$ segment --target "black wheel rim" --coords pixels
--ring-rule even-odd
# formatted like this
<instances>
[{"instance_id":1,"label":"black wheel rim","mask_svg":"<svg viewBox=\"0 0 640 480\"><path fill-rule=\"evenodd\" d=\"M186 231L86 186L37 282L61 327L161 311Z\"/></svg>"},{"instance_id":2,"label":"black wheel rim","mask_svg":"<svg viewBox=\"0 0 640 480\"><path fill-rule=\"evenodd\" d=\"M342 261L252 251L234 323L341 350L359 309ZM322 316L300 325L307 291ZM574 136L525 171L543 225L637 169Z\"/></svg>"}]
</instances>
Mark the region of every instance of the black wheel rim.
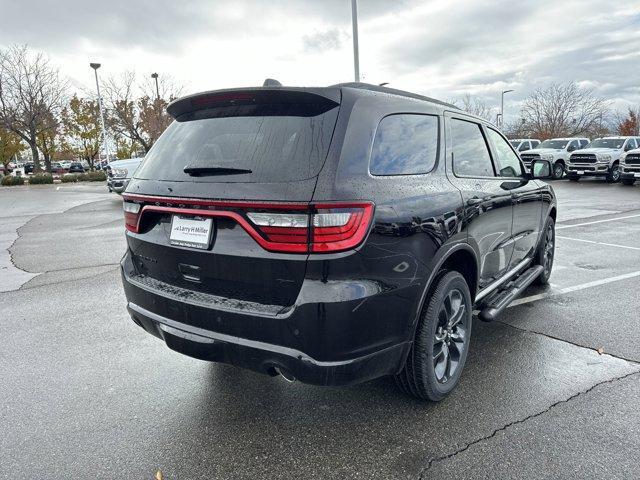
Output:
<instances>
[{"instance_id":1,"label":"black wheel rim","mask_svg":"<svg viewBox=\"0 0 640 480\"><path fill-rule=\"evenodd\" d=\"M554 176L556 179L560 179L562 177L564 170L563 166L559 164L555 166L554 172Z\"/></svg>"},{"instance_id":2,"label":"black wheel rim","mask_svg":"<svg viewBox=\"0 0 640 480\"><path fill-rule=\"evenodd\" d=\"M612 178L614 181L618 181L620 177L620 173L619 168L617 165L613 167L612 172Z\"/></svg>"},{"instance_id":3,"label":"black wheel rim","mask_svg":"<svg viewBox=\"0 0 640 480\"><path fill-rule=\"evenodd\" d=\"M468 327L468 314L464 296L460 290L452 289L445 297L440 306L437 325L434 336L433 355L433 365L436 378L439 383L446 383L454 376L460 367L461 360L466 350L469 336Z\"/></svg>"},{"instance_id":4,"label":"black wheel rim","mask_svg":"<svg viewBox=\"0 0 640 480\"><path fill-rule=\"evenodd\" d=\"M555 241L554 234L555 233L552 225L548 225L546 230L545 237L545 241L543 253L543 259L544 275L548 277L550 275L553 263Z\"/></svg>"}]
</instances>

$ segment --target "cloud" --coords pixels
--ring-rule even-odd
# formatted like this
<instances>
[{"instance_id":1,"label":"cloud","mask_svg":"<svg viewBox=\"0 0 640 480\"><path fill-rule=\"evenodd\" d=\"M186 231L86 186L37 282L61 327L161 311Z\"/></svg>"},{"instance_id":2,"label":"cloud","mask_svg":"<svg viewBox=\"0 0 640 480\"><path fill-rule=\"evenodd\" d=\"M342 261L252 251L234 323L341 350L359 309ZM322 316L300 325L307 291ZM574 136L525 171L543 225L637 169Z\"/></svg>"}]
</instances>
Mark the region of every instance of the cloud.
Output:
<instances>
[{"instance_id":1,"label":"cloud","mask_svg":"<svg viewBox=\"0 0 640 480\"><path fill-rule=\"evenodd\" d=\"M317 31L312 34L306 35L302 38L305 52L312 52L310 53L321 52L327 50L332 50L339 49L342 45L344 41L350 38L350 35L343 31L337 28L333 28L323 31Z\"/></svg>"},{"instance_id":2,"label":"cloud","mask_svg":"<svg viewBox=\"0 0 640 480\"><path fill-rule=\"evenodd\" d=\"M2 9L3 27L0 31L0 47L13 43L28 43L35 49L46 51L75 84L91 87L92 73L87 65L89 60L104 63L100 74L109 75L134 68L146 75L154 71L171 75L178 81L188 85L187 91L261 84L265 76L273 77L292 85L325 85L353 79L350 0L192 0L184 3L173 0L112 0L105 2L32 0L28 9L21 2L4 2ZM444 99L460 97L469 91L491 106L497 105L502 89L515 89L509 96L509 110L514 109L529 93L552 82L578 81L619 105L640 103L640 91L636 74L640 60L640 7L627 0L549 0L497 1L463 0L444 2L437 0L359 0L360 68L363 78L372 83L391 82L391 86Z\"/></svg>"}]
</instances>

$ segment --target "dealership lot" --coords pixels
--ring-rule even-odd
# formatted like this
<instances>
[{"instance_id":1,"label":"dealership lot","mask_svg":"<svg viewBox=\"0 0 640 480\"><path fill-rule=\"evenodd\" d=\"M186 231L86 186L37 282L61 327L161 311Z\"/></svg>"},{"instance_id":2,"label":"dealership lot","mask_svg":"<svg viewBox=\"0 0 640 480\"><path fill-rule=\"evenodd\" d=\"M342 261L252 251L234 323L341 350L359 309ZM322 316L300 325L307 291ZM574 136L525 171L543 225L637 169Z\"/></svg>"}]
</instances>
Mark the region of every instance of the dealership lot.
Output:
<instances>
[{"instance_id":1,"label":"dealership lot","mask_svg":"<svg viewBox=\"0 0 640 480\"><path fill-rule=\"evenodd\" d=\"M120 196L106 194L104 186L65 186L0 188L0 335L1 415L0 420L0 478L150 478L159 468L166 478L441 478L445 473L460 478L582 478L637 478L640 472L636 456L640 435L640 330L638 322L640 267L640 185L629 187L588 180L573 184L565 180L553 183L559 202L556 261L550 289L531 289L494 324L474 324L474 342L461 384L451 396L439 404L425 404L401 395L389 378L349 388L314 387L191 359L173 352L129 321L117 265L125 247Z\"/></svg>"}]
</instances>

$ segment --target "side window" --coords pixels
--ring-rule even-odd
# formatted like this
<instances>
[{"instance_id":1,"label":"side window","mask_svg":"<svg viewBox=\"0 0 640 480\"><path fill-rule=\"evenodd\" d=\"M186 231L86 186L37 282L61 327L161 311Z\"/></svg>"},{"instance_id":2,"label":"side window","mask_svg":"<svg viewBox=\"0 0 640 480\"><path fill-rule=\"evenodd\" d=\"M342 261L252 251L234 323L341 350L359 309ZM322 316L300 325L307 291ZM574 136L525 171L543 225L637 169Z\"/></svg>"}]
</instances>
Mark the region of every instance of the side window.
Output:
<instances>
[{"instance_id":1,"label":"side window","mask_svg":"<svg viewBox=\"0 0 640 480\"><path fill-rule=\"evenodd\" d=\"M628 151L636 148L635 141L634 139L629 139L627 144L625 148L625 151Z\"/></svg>"},{"instance_id":2,"label":"side window","mask_svg":"<svg viewBox=\"0 0 640 480\"><path fill-rule=\"evenodd\" d=\"M499 176L504 177L522 177L522 170L519 158L510 147L506 140L496 131L490 128L488 130L488 135L496 153L496 161L499 172Z\"/></svg>"},{"instance_id":3,"label":"side window","mask_svg":"<svg viewBox=\"0 0 640 480\"><path fill-rule=\"evenodd\" d=\"M451 135L453 162L453 170L456 175L476 177L494 177L495 175L491 159L485 139L479 124L467 121L456 119L451 119Z\"/></svg>"},{"instance_id":4,"label":"side window","mask_svg":"<svg viewBox=\"0 0 640 480\"><path fill-rule=\"evenodd\" d=\"M587 140L581 140L580 143L580 147L583 148L589 143Z\"/></svg>"},{"instance_id":5,"label":"side window","mask_svg":"<svg viewBox=\"0 0 640 480\"><path fill-rule=\"evenodd\" d=\"M531 149L530 145L531 144L527 141L524 142L523 141L518 149L519 152L525 151Z\"/></svg>"},{"instance_id":6,"label":"side window","mask_svg":"<svg viewBox=\"0 0 640 480\"><path fill-rule=\"evenodd\" d=\"M569 152L571 152L579 148L579 142L574 140L569 143L567 150Z\"/></svg>"},{"instance_id":7,"label":"side window","mask_svg":"<svg viewBox=\"0 0 640 480\"><path fill-rule=\"evenodd\" d=\"M431 115L407 114L395 114L383 118L377 128L372 149L370 164L370 171L372 175L396 175L419 174L427 173L432 170L435 164L438 150L438 117Z\"/></svg>"}]
</instances>

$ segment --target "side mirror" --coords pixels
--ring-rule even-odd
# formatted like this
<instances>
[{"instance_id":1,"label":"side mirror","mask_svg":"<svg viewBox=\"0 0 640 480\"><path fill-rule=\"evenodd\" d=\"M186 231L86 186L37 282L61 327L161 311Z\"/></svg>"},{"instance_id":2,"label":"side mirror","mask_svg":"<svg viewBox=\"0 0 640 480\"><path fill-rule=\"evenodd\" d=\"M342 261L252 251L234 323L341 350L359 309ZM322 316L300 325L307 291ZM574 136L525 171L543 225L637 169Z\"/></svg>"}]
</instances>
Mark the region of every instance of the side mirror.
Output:
<instances>
[{"instance_id":1,"label":"side mirror","mask_svg":"<svg viewBox=\"0 0 640 480\"><path fill-rule=\"evenodd\" d=\"M627 152L633 149L634 149L633 145L629 144L627 144L624 149L625 152Z\"/></svg>"},{"instance_id":2,"label":"side mirror","mask_svg":"<svg viewBox=\"0 0 640 480\"><path fill-rule=\"evenodd\" d=\"M548 179L552 178L552 171L551 162L547 160L543 160L537 159L532 162L531 167L531 174L532 178L537 179Z\"/></svg>"},{"instance_id":3,"label":"side mirror","mask_svg":"<svg viewBox=\"0 0 640 480\"><path fill-rule=\"evenodd\" d=\"M573 145L572 145L567 148L568 153L569 152L572 152L576 150L576 147Z\"/></svg>"}]
</instances>

